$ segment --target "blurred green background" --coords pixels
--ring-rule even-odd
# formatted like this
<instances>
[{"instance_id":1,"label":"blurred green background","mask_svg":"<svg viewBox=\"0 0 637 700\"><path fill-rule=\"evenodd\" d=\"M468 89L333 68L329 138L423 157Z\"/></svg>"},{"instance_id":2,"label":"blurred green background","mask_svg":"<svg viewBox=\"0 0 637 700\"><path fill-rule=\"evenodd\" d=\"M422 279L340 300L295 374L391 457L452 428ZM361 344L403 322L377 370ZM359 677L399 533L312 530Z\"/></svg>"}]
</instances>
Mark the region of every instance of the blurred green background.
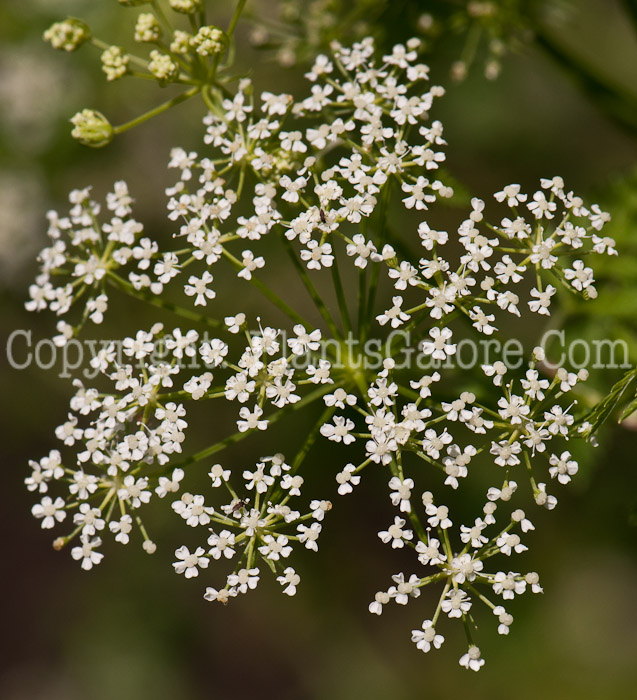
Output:
<instances>
[{"instance_id":1,"label":"blurred green background","mask_svg":"<svg viewBox=\"0 0 637 700\"><path fill-rule=\"evenodd\" d=\"M427 594L404 609L392 606L380 619L367 613L368 602L402 566L401 557L380 544L375 531L391 517L384 480L369 479L354 496L337 500L326 521L318 555L298 557L302 584L295 598L281 596L276 583L265 577L258 591L222 608L201 599L203 580L186 581L171 571L172 552L187 530L167 508L157 508L148 519L160 548L154 558L109 544L103 565L83 573L66 552L57 555L29 512L34 498L23 487L28 458L38 458L54 447L53 428L65 418L71 386L52 371L10 369L2 353L2 463L6 479L0 492L0 522L5 544L2 562L0 693L2 700L276 699L281 700L410 700L425 697L448 698L622 700L635 697L637 684L637 473L635 432L611 426L595 456L569 488L560 490L557 510L531 514L537 528L522 566L540 571L545 595L522 598L509 607L516 620L508 638L497 637L491 616L481 614L480 645L488 664L479 674L469 674L457 665L465 643L453 625L442 631L448 639L440 651L424 656L410 641L410 630L418 626L433 602ZM28 284L36 271L34 256L45 243L45 210L64 207L67 190L91 184L100 199L115 180L125 176L137 201L136 214L151 235L166 235L163 190L173 178L164 168L171 145L200 148L202 106L187 104L93 152L70 140L68 118L84 106L98 108L119 124L159 101L158 88L125 81L109 87L100 72L99 54L88 47L69 57L41 44L42 30L65 15L81 16L113 43L123 43L134 17L112 0L3 0L0 9L0 303L2 342L16 328L32 328L35 339L52 336L56 320L23 311ZM620 337L630 342L633 364L637 353L637 130L579 82L538 42L519 42L519 49L504 58L502 74L496 81L486 81L477 62L461 84L448 81L449 69L466 47L466 33L460 32L439 39L430 57L433 81L449 87L434 115L445 123L449 169L470 193L486 198L510 181L533 187L539 178L562 174L568 187L610 209L622 259L612 258L602 272L600 299L585 310L565 308L561 322L574 333L593 338ZM637 34L623 3L613 0L554 1L563 19L548 32L555 44L594 68L593 73L622 93L637 95ZM239 64L251 68L261 89L298 91L303 69L282 67L273 51L257 51L249 41L256 25L239 27ZM376 2L387 42L417 33L418 14L453 9L456 2ZM314 493L335 499L334 474L326 447L312 455ZM121 334L137 327L140 308L123 305L103 332ZM208 0L214 19L223 26L233 6L225 0ZM232 453L232 459L254 458L250 441ZM192 429L204 433L210 418L200 415ZM609 374L596 379L601 392L617 377ZM268 13L281 3L262 3ZM334 34L358 29L344 24Z\"/></svg>"}]
</instances>

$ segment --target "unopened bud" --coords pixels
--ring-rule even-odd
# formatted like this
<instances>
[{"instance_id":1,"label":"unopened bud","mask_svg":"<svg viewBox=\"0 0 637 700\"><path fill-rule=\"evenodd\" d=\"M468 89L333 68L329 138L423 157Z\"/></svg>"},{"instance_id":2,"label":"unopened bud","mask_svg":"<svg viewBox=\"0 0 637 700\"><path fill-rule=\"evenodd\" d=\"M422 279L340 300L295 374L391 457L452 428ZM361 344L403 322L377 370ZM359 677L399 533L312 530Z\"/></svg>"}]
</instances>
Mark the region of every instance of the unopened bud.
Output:
<instances>
[{"instance_id":1,"label":"unopened bud","mask_svg":"<svg viewBox=\"0 0 637 700\"><path fill-rule=\"evenodd\" d=\"M179 76L179 66L168 54L164 54L158 51L152 51L150 54L150 61L148 65L148 69L162 86L174 81Z\"/></svg>"},{"instance_id":2,"label":"unopened bud","mask_svg":"<svg viewBox=\"0 0 637 700\"><path fill-rule=\"evenodd\" d=\"M226 37L223 31L217 27L213 26L202 26L191 41L192 46L195 47L197 53L202 56L208 56L222 53L226 45L227 41Z\"/></svg>"},{"instance_id":3,"label":"unopened bud","mask_svg":"<svg viewBox=\"0 0 637 700\"><path fill-rule=\"evenodd\" d=\"M192 14L201 10L202 6L201 0L169 0L171 9L177 12L185 14Z\"/></svg>"},{"instance_id":4,"label":"unopened bud","mask_svg":"<svg viewBox=\"0 0 637 700\"><path fill-rule=\"evenodd\" d=\"M80 19L74 18L69 18L61 22L55 23L44 32L43 36L44 40L50 42L55 49L63 50L69 52L75 51L83 44L91 39L91 31L88 25Z\"/></svg>"},{"instance_id":5,"label":"unopened bud","mask_svg":"<svg viewBox=\"0 0 637 700\"><path fill-rule=\"evenodd\" d=\"M103 114L97 111L89 109L85 109L78 113L70 120L74 127L70 135L84 145L92 147L102 147L110 143L114 135L113 127Z\"/></svg>"}]
</instances>

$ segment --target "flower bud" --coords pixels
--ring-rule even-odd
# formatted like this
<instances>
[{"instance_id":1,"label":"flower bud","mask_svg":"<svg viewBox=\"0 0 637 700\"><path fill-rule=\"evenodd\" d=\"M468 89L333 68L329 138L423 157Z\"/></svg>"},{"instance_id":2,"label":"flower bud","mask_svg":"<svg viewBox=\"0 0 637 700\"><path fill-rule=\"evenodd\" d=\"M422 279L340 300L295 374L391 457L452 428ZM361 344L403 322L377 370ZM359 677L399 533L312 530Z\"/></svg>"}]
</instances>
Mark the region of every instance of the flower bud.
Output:
<instances>
[{"instance_id":1,"label":"flower bud","mask_svg":"<svg viewBox=\"0 0 637 700\"><path fill-rule=\"evenodd\" d=\"M134 37L135 41L142 43L153 43L157 41L161 34L161 28L157 19L152 13L143 13L138 16L136 24Z\"/></svg>"},{"instance_id":2,"label":"flower bud","mask_svg":"<svg viewBox=\"0 0 637 700\"><path fill-rule=\"evenodd\" d=\"M148 65L148 69L162 86L174 81L179 76L179 65L168 55L155 50L150 53L150 61Z\"/></svg>"},{"instance_id":3,"label":"flower bud","mask_svg":"<svg viewBox=\"0 0 637 700\"><path fill-rule=\"evenodd\" d=\"M144 4L148 4L151 0L118 0L120 4L126 7L133 7L140 6Z\"/></svg>"},{"instance_id":4,"label":"flower bud","mask_svg":"<svg viewBox=\"0 0 637 700\"><path fill-rule=\"evenodd\" d=\"M101 58L103 71L106 75L108 81L116 80L122 77L126 74L128 69L129 57L121 47L117 46L111 46L102 53Z\"/></svg>"},{"instance_id":5,"label":"flower bud","mask_svg":"<svg viewBox=\"0 0 637 700\"><path fill-rule=\"evenodd\" d=\"M63 21L55 23L44 32L43 36L44 40L50 42L53 48L63 50L70 52L77 50L83 44L91 39L91 31L88 25L79 19L73 18L69 18Z\"/></svg>"},{"instance_id":6,"label":"flower bud","mask_svg":"<svg viewBox=\"0 0 637 700\"><path fill-rule=\"evenodd\" d=\"M157 548L155 543L150 540L145 540L142 546L145 552L149 554L153 554L155 553Z\"/></svg>"},{"instance_id":7,"label":"flower bud","mask_svg":"<svg viewBox=\"0 0 637 700\"><path fill-rule=\"evenodd\" d=\"M191 43L196 49L197 53L202 56L208 56L218 54L224 51L226 43L226 38L224 32L216 26L204 26L199 29L196 35L192 38Z\"/></svg>"},{"instance_id":8,"label":"flower bud","mask_svg":"<svg viewBox=\"0 0 637 700\"><path fill-rule=\"evenodd\" d=\"M170 51L175 54L187 54L191 48L192 35L187 32L180 30L175 30L173 36L170 46Z\"/></svg>"},{"instance_id":9,"label":"flower bud","mask_svg":"<svg viewBox=\"0 0 637 700\"><path fill-rule=\"evenodd\" d=\"M201 0L169 0L171 8L175 11L185 14L193 14L198 11L202 10L202 5Z\"/></svg>"},{"instance_id":10,"label":"flower bud","mask_svg":"<svg viewBox=\"0 0 637 700\"><path fill-rule=\"evenodd\" d=\"M101 147L107 145L112 139L114 135L114 131L112 126L103 114L97 111L89 109L85 109L78 113L70 120L74 127L70 135L84 145L92 147Z\"/></svg>"}]
</instances>

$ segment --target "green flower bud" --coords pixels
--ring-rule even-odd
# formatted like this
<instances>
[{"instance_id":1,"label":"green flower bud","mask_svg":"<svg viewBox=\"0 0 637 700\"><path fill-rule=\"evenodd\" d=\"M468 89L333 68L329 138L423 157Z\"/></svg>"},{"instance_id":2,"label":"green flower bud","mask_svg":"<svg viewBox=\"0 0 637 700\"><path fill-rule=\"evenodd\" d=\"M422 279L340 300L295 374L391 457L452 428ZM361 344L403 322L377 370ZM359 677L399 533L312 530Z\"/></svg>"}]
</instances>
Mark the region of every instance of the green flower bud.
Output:
<instances>
[{"instance_id":1,"label":"green flower bud","mask_svg":"<svg viewBox=\"0 0 637 700\"><path fill-rule=\"evenodd\" d=\"M150 53L150 61L148 65L148 69L159 82L161 85L165 85L175 80L179 74L179 65L168 55L155 50Z\"/></svg>"},{"instance_id":2,"label":"green flower bud","mask_svg":"<svg viewBox=\"0 0 637 700\"><path fill-rule=\"evenodd\" d=\"M170 0L170 5L173 10L185 14L192 14L202 9L202 5L201 0Z\"/></svg>"},{"instance_id":3,"label":"green flower bud","mask_svg":"<svg viewBox=\"0 0 637 700\"><path fill-rule=\"evenodd\" d=\"M152 13L143 13L138 16L136 24L134 37L135 41L143 43L152 43L157 41L161 34L161 28L157 19Z\"/></svg>"},{"instance_id":4,"label":"green flower bud","mask_svg":"<svg viewBox=\"0 0 637 700\"><path fill-rule=\"evenodd\" d=\"M103 71L106 75L108 81L112 81L120 78L124 76L128 69L129 57L121 47L115 46L111 46L102 53L101 58Z\"/></svg>"},{"instance_id":5,"label":"green flower bud","mask_svg":"<svg viewBox=\"0 0 637 700\"><path fill-rule=\"evenodd\" d=\"M170 45L170 51L175 54L187 54L190 49L193 36L187 32L180 30L174 30L173 39Z\"/></svg>"},{"instance_id":6,"label":"green flower bud","mask_svg":"<svg viewBox=\"0 0 637 700\"><path fill-rule=\"evenodd\" d=\"M144 4L148 4L151 0L118 0L120 4L126 7L133 7L140 6Z\"/></svg>"},{"instance_id":7,"label":"green flower bud","mask_svg":"<svg viewBox=\"0 0 637 700\"><path fill-rule=\"evenodd\" d=\"M73 18L69 18L63 21L55 23L43 33L44 40L50 42L54 48L71 52L76 50L83 44L91 39L91 31L88 25L79 19Z\"/></svg>"},{"instance_id":8,"label":"green flower bud","mask_svg":"<svg viewBox=\"0 0 637 700\"><path fill-rule=\"evenodd\" d=\"M114 135L114 131L112 126L103 114L97 111L89 109L85 109L78 113L70 120L74 127L71 134L76 139L84 145L97 148L107 145L112 139Z\"/></svg>"},{"instance_id":9,"label":"green flower bud","mask_svg":"<svg viewBox=\"0 0 637 700\"><path fill-rule=\"evenodd\" d=\"M192 40L192 46L196 48L197 53L202 56L208 56L222 53L227 43L226 37L223 31L217 27L213 26L202 26Z\"/></svg>"}]
</instances>

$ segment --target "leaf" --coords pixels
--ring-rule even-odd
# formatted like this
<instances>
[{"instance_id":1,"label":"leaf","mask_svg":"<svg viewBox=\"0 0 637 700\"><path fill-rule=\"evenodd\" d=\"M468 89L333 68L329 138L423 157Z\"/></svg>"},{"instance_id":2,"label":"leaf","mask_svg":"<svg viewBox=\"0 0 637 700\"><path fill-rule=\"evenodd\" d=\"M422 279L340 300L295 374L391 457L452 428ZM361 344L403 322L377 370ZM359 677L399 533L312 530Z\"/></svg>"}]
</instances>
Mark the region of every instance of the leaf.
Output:
<instances>
[{"instance_id":1,"label":"leaf","mask_svg":"<svg viewBox=\"0 0 637 700\"><path fill-rule=\"evenodd\" d=\"M599 402L586 417L586 421L590 423L590 426L583 434L587 437L595 433L617 408L622 396L637 376L637 369L633 369L626 373L612 388L608 395Z\"/></svg>"},{"instance_id":2,"label":"leaf","mask_svg":"<svg viewBox=\"0 0 637 700\"><path fill-rule=\"evenodd\" d=\"M622 422L634 413L637 412L637 392L635 396L629 405L625 409L620 417L619 422Z\"/></svg>"}]
</instances>

